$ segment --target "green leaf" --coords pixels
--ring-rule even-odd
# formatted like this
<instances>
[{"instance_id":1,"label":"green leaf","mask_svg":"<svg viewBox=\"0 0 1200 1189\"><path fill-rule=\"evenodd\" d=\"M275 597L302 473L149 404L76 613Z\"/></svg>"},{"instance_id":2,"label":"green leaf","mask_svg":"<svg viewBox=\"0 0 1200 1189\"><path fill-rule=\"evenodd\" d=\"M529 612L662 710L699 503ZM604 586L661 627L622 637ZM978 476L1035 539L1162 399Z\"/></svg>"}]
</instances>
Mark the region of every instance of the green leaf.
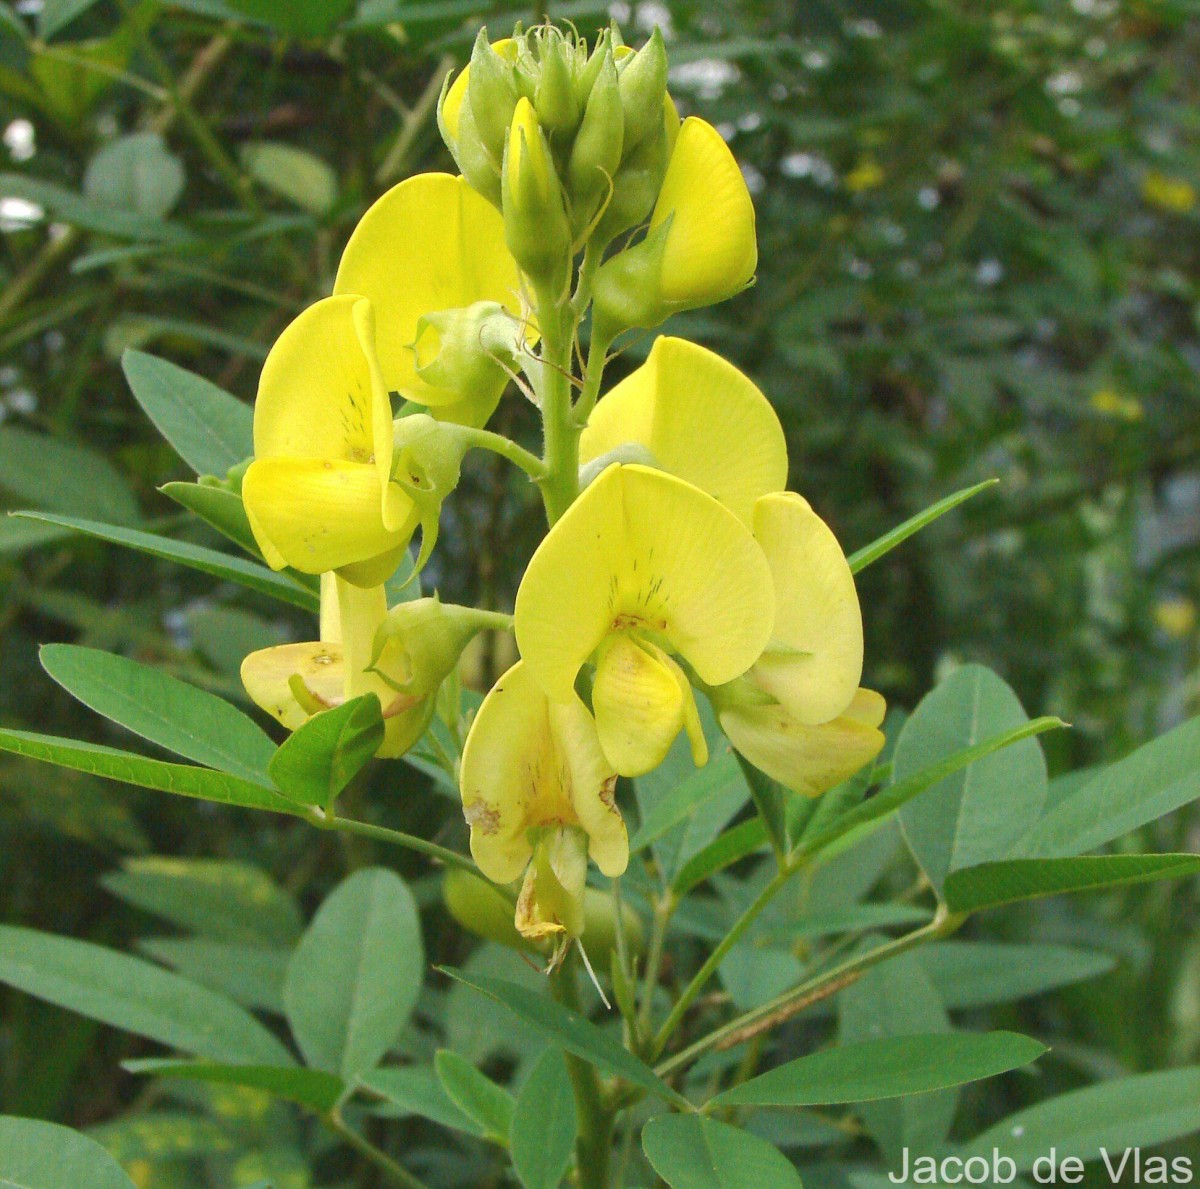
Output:
<instances>
[{"instance_id":1,"label":"green leaf","mask_svg":"<svg viewBox=\"0 0 1200 1189\"><path fill-rule=\"evenodd\" d=\"M34 203L52 213L56 219L80 229L125 240L179 245L193 243L196 237L179 226L130 211L117 209L93 202L77 192L49 182L17 173L0 173L0 198L18 198Z\"/></svg>"},{"instance_id":2,"label":"green leaf","mask_svg":"<svg viewBox=\"0 0 1200 1189\"><path fill-rule=\"evenodd\" d=\"M721 835L687 862L680 870L672 882L672 889L677 897L683 897L694 888L715 874L765 846L768 841L766 827L761 817L755 817L732 828Z\"/></svg>"},{"instance_id":3,"label":"green leaf","mask_svg":"<svg viewBox=\"0 0 1200 1189\"><path fill-rule=\"evenodd\" d=\"M662 1179L674 1189L803 1189L799 1173L781 1153L765 1141L747 1132L698 1114L667 1114L651 1119L643 1128L642 1143L647 1159Z\"/></svg>"},{"instance_id":4,"label":"green leaf","mask_svg":"<svg viewBox=\"0 0 1200 1189\"><path fill-rule=\"evenodd\" d=\"M357 0L223 0L222 7L236 12L252 20L283 32L301 37L321 38L327 34L351 12Z\"/></svg>"},{"instance_id":5,"label":"green leaf","mask_svg":"<svg viewBox=\"0 0 1200 1189\"><path fill-rule=\"evenodd\" d=\"M856 574L902 543L910 537L942 516L980 492L998 483L999 479L990 479L957 492L935 503L870 544L849 556L848 560L852 573Z\"/></svg>"},{"instance_id":6,"label":"green leaf","mask_svg":"<svg viewBox=\"0 0 1200 1189\"><path fill-rule=\"evenodd\" d=\"M85 1016L191 1054L226 1063L292 1064L290 1055L276 1037L245 1010L226 998L140 959L79 940L11 926L0 926L0 981L29 994Z\"/></svg>"},{"instance_id":7,"label":"green leaf","mask_svg":"<svg viewBox=\"0 0 1200 1189\"><path fill-rule=\"evenodd\" d=\"M338 1074L348 1082L374 1067L395 1043L414 1007L423 978L424 955L417 907L405 883L392 871L374 867L353 873L324 901L294 953L285 979L284 998L289 1022L308 1064Z\"/></svg>"},{"instance_id":8,"label":"green leaf","mask_svg":"<svg viewBox=\"0 0 1200 1189\"><path fill-rule=\"evenodd\" d=\"M314 216L326 215L336 203L338 195L338 176L328 164L312 153L285 143L272 141L255 141L240 145L239 154L245 170L263 186Z\"/></svg>"},{"instance_id":9,"label":"green leaf","mask_svg":"<svg viewBox=\"0 0 1200 1189\"><path fill-rule=\"evenodd\" d=\"M1074 855L1095 849L1189 803L1200 797L1200 718L1192 718L1087 779L1036 823L1023 845L1023 852L1031 857L1060 857Z\"/></svg>"},{"instance_id":10,"label":"green leaf","mask_svg":"<svg viewBox=\"0 0 1200 1189\"><path fill-rule=\"evenodd\" d=\"M462 1112L447 1094L433 1069L427 1066L410 1066L402 1068L381 1068L373 1070L360 1079L360 1084L386 1101L388 1106L382 1109L389 1115L397 1117L416 1116L428 1119L445 1127L483 1138L484 1131L474 1120Z\"/></svg>"},{"instance_id":11,"label":"green leaf","mask_svg":"<svg viewBox=\"0 0 1200 1189\"><path fill-rule=\"evenodd\" d=\"M0 486L22 499L48 511L78 513L115 522L122 525L136 525L142 520L138 505L125 479L102 454L77 444L8 425L0 426Z\"/></svg>"},{"instance_id":12,"label":"green leaf","mask_svg":"<svg viewBox=\"0 0 1200 1189\"><path fill-rule=\"evenodd\" d=\"M122 1061L122 1068L135 1074L203 1082L211 1084L235 1086L266 1091L274 1097L304 1106L320 1114L328 1113L346 1090L345 1082L326 1072L289 1066L227 1064L154 1058Z\"/></svg>"},{"instance_id":13,"label":"green leaf","mask_svg":"<svg viewBox=\"0 0 1200 1189\"><path fill-rule=\"evenodd\" d=\"M439 968L445 974L502 1004L538 1032L571 1053L596 1066L620 1077L660 1098L675 1105L688 1107L685 1100L631 1053L581 1015L566 1008L547 996L506 980L482 974L467 975L451 968Z\"/></svg>"},{"instance_id":14,"label":"green leaf","mask_svg":"<svg viewBox=\"0 0 1200 1189\"><path fill-rule=\"evenodd\" d=\"M525 1189L557 1189L569 1167L577 1132L577 1120L572 1086L563 1056L555 1047L549 1047L538 1060L518 1096L510 1133L510 1146L513 1165Z\"/></svg>"},{"instance_id":15,"label":"green leaf","mask_svg":"<svg viewBox=\"0 0 1200 1189\"><path fill-rule=\"evenodd\" d=\"M41 665L57 683L90 708L136 734L187 759L268 788L273 787L266 771L276 750L271 740L251 719L224 700L158 670L117 655L77 645L49 644L40 649Z\"/></svg>"},{"instance_id":16,"label":"green leaf","mask_svg":"<svg viewBox=\"0 0 1200 1189\"><path fill-rule=\"evenodd\" d=\"M739 754L737 758L759 815L773 849L782 861L789 851L788 814L788 791L781 785L756 768Z\"/></svg>"},{"instance_id":17,"label":"green leaf","mask_svg":"<svg viewBox=\"0 0 1200 1189\"><path fill-rule=\"evenodd\" d=\"M240 494L224 488L202 483L176 481L162 485L158 490L196 515L254 557L261 558L261 552L255 539ZM301 575L289 570L288 575L293 580L308 586L313 576Z\"/></svg>"},{"instance_id":18,"label":"green leaf","mask_svg":"<svg viewBox=\"0 0 1200 1189\"><path fill-rule=\"evenodd\" d=\"M650 845L672 829L692 816L707 802L726 791L729 785L741 781L737 758L730 751L687 776L668 794L650 807L630 844L630 853L634 854Z\"/></svg>"},{"instance_id":19,"label":"green leaf","mask_svg":"<svg viewBox=\"0 0 1200 1189\"><path fill-rule=\"evenodd\" d=\"M302 925L295 900L258 867L240 861L166 856L148 856L125 860L121 872L110 872L101 878L101 885L110 893L139 908L210 940L233 943L256 944L268 947L290 947L299 937Z\"/></svg>"},{"instance_id":20,"label":"green leaf","mask_svg":"<svg viewBox=\"0 0 1200 1189\"><path fill-rule=\"evenodd\" d=\"M182 161L168 150L161 135L153 130L121 136L100 148L90 160L85 173L83 189L87 199L100 205L153 218L163 218L173 209L182 193L186 179Z\"/></svg>"},{"instance_id":21,"label":"green leaf","mask_svg":"<svg viewBox=\"0 0 1200 1189\"><path fill-rule=\"evenodd\" d=\"M1071 1155L1086 1162L1099 1158L1105 1148L1114 1167L1108 1173L1112 1184L1129 1183L1114 1173L1127 1148L1145 1148L1200 1131L1200 1066L1114 1079L1042 1101L1003 1120L961 1147L958 1154L991 1156L993 1146L1016 1163L1019 1172L1030 1169L1036 1160L1056 1148L1060 1159ZM1122 1172L1131 1177L1132 1167L1127 1165Z\"/></svg>"},{"instance_id":22,"label":"green leaf","mask_svg":"<svg viewBox=\"0 0 1200 1189\"><path fill-rule=\"evenodd\" d=\"M448 1098L482 1130L484 1137L504 1147L508 1146L515 1105L512 1095L454 1052L440 1049L435 1056L435 1069L439 1080Z\"/></svg>"},{"instance_id":23,"label":"green leaf","mask_svg":"<svg viewBox=\"0 0 1200 1189\"><path fill-rule=\"evenodd\" d=\"M1112 956L1061 945L958 941L944 941L922 948L916 956L929 975L948 1009L968 1009L1015 1001L1039 995L1065 985L1094 978L1110 972L1117 964Z\"/></svg>"},{"instance_id":24,"label":"green leaf","mask_svg":"<svg viewBox=\"0 0 1200 1189\"><path fill-rule=\"evenodd\" d=\"M134 1161L179 1160L232 1151L237 1143L230 1129L214 1120L180 1111L154 1110L138 1114L127 1114L108 1123L88 1128L88 1136L102 1145L109 1154L127 1167Z\"/></svg>"},{"instance_id":25,"label":"green leaf","mask_svg":"<svg viewBox=\"0 0 1200 1189\"><path fill-rule=\"evenodd\" d=\"M912 776L893 783L835 821L826 828L802 840L798 851L805 854L813 854L826 849L888 816L933 785L1006 748L1045 732L1065 726L1061 719L1043 716L995 736L931 765Z\"/></svg>"},{"instance_id":26,"label":"green leaf","mask_svg":"<svg viewBox=\"0 0 1200 1189\"><path fill-rule=\"evenodd\" d=\"M38 15L37 29L39 38L48 40L77 17L81 15L96 4L98 0L45 0Z\"/></svg>"},{"instance_id":27,"label":"green leaf","mask_svg":"<svg viewBox=\"0 0 1200 1189\"><path fill-rule=\"evenodd\" d=\"M107 542L120 545L201 571L219 579L236 583L257 592L308 611L319 612L319 597L310 589L302 587L289 577L275 573L263 566L185 542L75 517L31 512L15 513L28 519L64 527Z\"/></svg>"},{"instance_id":28,"label":"green leaf","mask_svg":"<svg viewBox=\"0 0 1200 1189\"><path fill-rule=\"evenodd\" d=\"M951 1034L949 1019L935 987L914 952L907 952L867 971L857 982L847 988L838 998L839 1042L846 1046L880 1042L885 1039ZM903 1097L863 1102L856 1112L892 1167L899 1164L904 1148L923 1153L940 1149L956 1113L957 1091L950 1087L913 1098ZM876 939L863 939L861 952L874 948Z\"/></svg>"},{"instance_id":29,"label":"green leaf","mask_svg":"<svg viewBox=\"0 0 1200 1189\"><path fill-rule=\"evenodd\" d=\"M250 406L203 378L163 359L132 349L122 355L122 367L127 381L138 402L159 431L198 475L209 474L222 477L232 468L253 455L253 413Z\"/></svg>"},{"instance_id":30,"label":"green leaf","mask_svg":"<svg viewBox=\"0 0 1200 1189\"><path fill-rule=\"evenodd\" d=\"M908 845L940 897L948 872L1010 855L1040 813L1045 800L1047 780L1044 757L1037 740L1027 738L938 782L900 810L900 819ZM1019 729L1029 721L1012 690L995 674L980 665L967 665L957 670L924 697L899 734L894 756L894 782L898 784L936 763L1001 732Z\"/></svg>"},{"instance_id":31,"label":"green leaf","mask_svg":"<svg viewBox=\"0 0 1200 1189\"><path fill-rule=\"evenodd\" d=\"M315 715L288 737L275 754L269 765L270 776L284 795L304 805L313 805L328 810L345 787L374 755L384 738L384 727L379 700L375 694L367 694Z\"/></svg>"},{"instance_id":32,"label":"green leaf","mask_svg":"<svg viewBox=\"0 0 1200 1189\"><path fill-rule=\"evenodd\" d=\"M138 941L138 950L157 961L173 969L182 976L225 995L244 1006L284 1015L283 987L290 950L271 948L260 943L250 944L227 943L194 938L145 938Z\"/></svg>"},{"instance_id":33,"label":"green leaf","mask_svg":"<svg viewBox=\"0 0 1200 1189\"><path fill-rule=\"evenodd\" d=\"M1057 859L1017 859L980 865L955 872L945 882L946 905L954 912L973 912L1005 904L1059 894L1105 889L1125 885L1181 878L1200 872L1200 856L1188 854L1141 854L1129 855L1082 856Z\"/></svg>"},{"instance_id":34,"label":"green leaf","mask_svg":"<svg viewBox=\"0 0 1200 1189\"><path fill-rule=\"evenodd\" d=\"M0 1116L0 1185L5 1189L62 1189L85 1186L89 1189L134 1189L134 1184L113 1158L97 1142L66 1127L34 1119Z\"/></svg>"},{"instance_id":35,"label":"green leaf","mask_svg":"<svg viewBox=\"0 0 1200 1189\"><path fill-rule=\"evenodd\" d=\"M71 738L48 736L28 732L0 730L0 750L128 784L224 804L295 815L298 807L278 793L261 785L209 769L167 762Z\"/></svg>"},{"instance_id":36,"label":"green leaf","mask_svg":"<svg viewBox=\"0 0 1200 1189\"><path fill-rule=\"evenodd\" d=\"M790 1062L713 1097L708 1106L804 1106L871 1101L929 1092L992 1077L1030 1063L1048 1051L1045 1046L1027 1037L1007 1032L984 1033L937 1033L921 1036L893 1036L861 1043L838 1045Z\"/></svg>"}]
</instances>

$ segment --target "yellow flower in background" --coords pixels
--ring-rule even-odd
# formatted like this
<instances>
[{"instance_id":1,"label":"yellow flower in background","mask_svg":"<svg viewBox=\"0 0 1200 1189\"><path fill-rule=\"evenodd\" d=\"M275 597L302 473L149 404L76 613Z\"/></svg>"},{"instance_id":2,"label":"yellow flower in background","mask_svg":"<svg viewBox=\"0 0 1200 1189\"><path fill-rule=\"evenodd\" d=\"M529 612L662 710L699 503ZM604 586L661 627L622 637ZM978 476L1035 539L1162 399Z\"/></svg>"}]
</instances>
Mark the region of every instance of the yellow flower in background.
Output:
<instances>
[{"instance_id":1,"label":"yellow flower in background","mask_svg":"<svg viewBox=\"0 0 1200 1189\"><path fill-rule=\"evenodd\" d=\"M420 519L416 505L390 480L393 450L391 410L385 383L375 356L375 322L370 301L350 295L324 299L299 315L282 333L264 363L254 413L254 459L243 478L242 495L251 528L268 564L277 570L289 565L307 574L339 571L348 581L370 588L393 574Z\"/></svg>"},{"instance_id":2,"label":"yellow flower in background","mask_svg":"<svg viewBox=\"0 0 1200 1189\"><path fill-rule=\"evenodd\" d=\"M405 180L378 199L361 218L343 252L334 287L335 294L354 294L369 298L375 308L378 358L386 389L432 409L442 419L481 426L494 409L509 376L499 363L483 370L469 369L465 383L455 384L443 371L428 372L437 359L437 341L426 336L447 320L436 316L493 302L512 320L517 340L529 336L522 312L520 271L505 244L504 223L500 213L458 176L429 172Z\"/></svg>"},{"instance_id":3,"label":"yellow flower in background","mask_svg":"<svg viewBox=\"0 0 1200 1189\"><path fill-rule=\"evenodd\" d=\"M1176 214L1188 214L1195 208L1197 199L1196 189L1188 180L1152 170L1144 175L1142 182L1142 197L1148 204L1166 212Z\"/></svg>"},{"instance_id":4,"label":"yellow flower in background","mask_svg":"<svg viewBox=\"0 0 1200 1189\"><path fill-rule=\"evenodd\" d=\"M1145 414L1144 407L1137 398L1126 395L1115 389L1106 387L1095 391L1090 398L1090 404L1096 412L1130 422L1142 421Z\"/></svg>"},{"instance_id":5,"label":"yellow flower in background","mask_svg":"<svg viewBox=\"0 0 1200 1189\"><path fill-rule=\"evenodd\" d=\"M595 330L607 341L624 328L656 326L672 313L720 302L738 293L751 282L757 265L757 245L753 202L736 159L715 127L698 118L689 116L680 126L645 238L637 245L610 258L598 271L594 286Z\"/></svg>"},{"instance_id":6,"label":"yellow flower in background","mask_svg":"<svg viewBox=\"0 0 1200 1189\"><path fill-rule=\"evenodd\" d=\"M754 534L768 561L775 597L775 615L770 643L742 678L710 692L721 724L734 747L754 765L790 789L812 797L852 775L879 752L885 739L878 729L884 717L885 703L878 694L859 688L863 659L863 634L860 608L850 568L834 535L803 498L796 493L782 492L761 497L755 505Z\"/></svg>"},{"instance_id":7,"label":"yellow flower in background","mask_svg":"<svg viewBox=\"0 0 1200 1189\"><path fill-rule=\"evenodd\" d=\"M521 935L531 939L578 936L583 927L583 898L588 858L610 878L622 874L628 863L628 833L614 801L616 775L601 750L594 720L573 691L565 701L550 700L525 663L519 661L498 680L481 704L463 749L460 778L464 815L470 827L471 852L482 873L497 883L508 883L525 875L515 920Z\"/></svg>"},{"instance_id":8,"label":"yellow flower in background","mask_svg":"<svg viewBox=\"0 0 1200 1189\"><path fill-rule=\"evenodd\" d=\"M847 189L853 193L857 193L876 188L882 185L886 178L885 172L878 162L872 157L867 157L860 160L852 170L847 173L844 180Z\"/></svg>"},{"instance_id":9,"label":"yellow flower in background","mask_svg":"<svg viewBox=\"0 0 1200 1189\"><path fill-rule=\"evenodd\" d=\"M702 489L724 505L750 528L756 499L786 487L788 466L785 439L777 414L760 390L741 372L714 352L682 339L664 336L657 339L645 363L618 384L595 407L580 440L580 460L584 465L633 444L644 448L653 464Z\"/></svg>"},{"instance_id":10,"label":"yellow flower in background","mask_svg":"<svg viewBox=\"0 0 1200 1189\"><path fill-rule=\"evenodd\" d=\"M1185 639L1195 631L1197 620L1197 608L1193 600L1184 596L1172 596L1161 600L1155 605L1153 613L1155 623L1165 634L1174 639Z\"/></svg>"},{"instance_id":11,"label":"yellow flower in background","mask_svg":"<svg viewBox=\"0 0 1200 1189\"><path fill-rule=\"evenodd\" d=\"M554 703L570 703L581 667L591 659L597 664L592 700L604 754L622 775L637 775L658 765L680 729L688 728L695 755L700 762L705 752L690 687L672 653L679 656L708 685L719 685L743 674L767 646L775 613L770 568L750 532L729 510L690 483L642 465L617 465L607 467L556 523L536 551L518 589L514 619L518 645L528 669Z\"/></svg>"}]
</instances>

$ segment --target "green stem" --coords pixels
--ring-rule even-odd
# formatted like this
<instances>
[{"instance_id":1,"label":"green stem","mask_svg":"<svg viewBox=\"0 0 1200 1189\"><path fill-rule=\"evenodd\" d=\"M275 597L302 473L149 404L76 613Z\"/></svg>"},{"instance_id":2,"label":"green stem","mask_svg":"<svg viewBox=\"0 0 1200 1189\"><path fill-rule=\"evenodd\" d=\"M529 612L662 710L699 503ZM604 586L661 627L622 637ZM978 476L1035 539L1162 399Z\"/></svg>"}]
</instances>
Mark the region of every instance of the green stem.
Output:
<instances>
[{"instance_id":1,"label":"green stem","mask_svg":"<svg viewBox=\"0 0 1200 1189\"><path fill-rule=\"evenodd\" d=\"M653 1006L653 998L661 968L666 935L675 906L675 899L669 890L655 903L651 936L648 950L642 990L642 1000L638 1023L639 1043L641 1037L649 1035ZM652 1058L662 1050L652 1047ZM652 1044L657 1044L657 1038Z\"/></svg>"},{"instance_id":2,"label":"green stem","mask_svg":"<svg viewBox=\"0 0 1200 1189\"><path fill-rule=\"evenodd\" d=\"M546 464L530 451L526 450L505 436L488 430L463 427L457 431L461 439L473 447L487 450L504 458L521 469L536 482L544 480L548 473Z\"/></svg>"},{"instance_id":3,"label":"green stem","mask_svg":"<svg viewBox=\"0 0 1200 1189\"><path fill-rule=\"evenodd\" d=\"M574 410L574 421L580 427L586 425L598 397L606 362L610 341L597 332L593 323L592 338L590 342L582 392Z\"/></svg>"},{"instance_id":4,"label":"green stem","mask_svg":"<svg viewBox=\"0 0 1200 1189\"><path fill-rule=\"evenodd\" d=\"M849 960L807 981L715 1030L656 1067L655 1071L661 1077L668 1076L723 1042L738 1043L732 1039L741 1033L747 1033L746 1040L757 1033L759 1025L763 1031L788 1017L791 1008L819 1000L823 990L856 976L872 967L930 941L940 939L952 933L960 927L966 917L950 912L942 905L932 921L911 933L892 940L874 949Z\"/></svg>"},{"instance_id":5,"label":"green stem","mask_svg":"<svg viewBox=\"0 0 1200 1189\"><path fill-rule=\"evenodd\" d=\"M382 1171L389 1181L406 1189L429 1189L426 1184L408 1171L384 1152L344 1122L339 1112L335 1111L326 1116L326 1121L332 1130L345 1142Z\"/></svg>"},{"instance_id":6,"label":"green stem","mask_svg":"<svg viewBox=\"0 0 1200 1189\"><path fill-rule=\"evenodd\" d=\"M598 1074L594 1066L571 1053L564 1053L576 1103L578 1124L576 1148L577 1182L580 1189L607 1189L614 1114L606 1104ZM573 960L569 959L552 978L552 988L556 998L565 1006L576 1013L580 1012Z\"/></svg>"},{"instance_id":7,"label":"green stem","mask_svg":"<svg viewBox=\"0 0 1200 1189\"><path fill-rule=\"evenodd\" d=\"M538 293L538 321L543 340L540 394L544 435L544 475L539 481L549 523L553 526L578 495L579 446L579 429L572 415L570 384L571 366L571 335L566 332L564 312L551 294Z\"/></svg>"},{"instance_id":8,"label":"green stem","mask_svg":"<svg viewBox=\"0 0 1200 1189\"><path fill-rule=\"evenodd\" d=\"M457 867L478 877L483 878L472 860L461 854L416 836L358 820L338 817L332 809L328 816L321 815L319 810L314 810L307 820L320 827L386 842L419 852L441 861L449 866Z\"/></svg>"}]
</instances>

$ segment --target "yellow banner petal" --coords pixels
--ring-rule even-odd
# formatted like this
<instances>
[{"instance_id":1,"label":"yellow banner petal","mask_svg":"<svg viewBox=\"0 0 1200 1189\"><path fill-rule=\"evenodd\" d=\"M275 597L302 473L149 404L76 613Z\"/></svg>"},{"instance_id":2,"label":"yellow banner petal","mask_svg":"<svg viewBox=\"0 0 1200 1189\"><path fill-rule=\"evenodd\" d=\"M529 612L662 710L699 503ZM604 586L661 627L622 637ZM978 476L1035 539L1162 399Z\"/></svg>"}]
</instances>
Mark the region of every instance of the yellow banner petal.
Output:
<instances>
[{"instance_id":1,"label":"yellow banner petal","mask_svg":"<svg viewBox=\"0 0 1200 1189\"><path fill-rule=\"evenodd\" d=\"M255 534L269 562L279 560L303 572L318 574L374 559L405 546L418 522L414 507L399 531L387 531L380 516L381 487L376 469L370 464L307 458L268 458L255 460L245 474L242 492Z\"/></svg>"},{"instance_id":2,"label":"yellow banner petal","mask_svg":"<svg viewBox=\"0 0 1200 1189\"><path fill-rule=\"evenodd\" d=\"M772 646L751 670L751 679L778 700L801 723L816 724L828 721L844 711L857 690L863 666L863 631L860 607L850 567L833 533L798 493L782 492L762 497L755 506L754 534L769 562L775 590L775 617Z\"/></svg>"},{"instance_id":3,"label":"yellow banner petal","mask_svg":"<svg viewBox=\"0 0 1200 1189\"><path fill-rule=\"evenodd\" d=\"M360 220L345 249L334 286L335 294L358 294L370 299L376 312L378 355L387 387L418 403L433 406L461 401L463 395L434 388L415 374L414 342L420 317L434 312L465 307L483 299L501 303L514 314L521 315L519 272L505 245L502 215L458 176L428 172L408 179L381 196Z\"/></svg>"},{"instance_id":4,"label":"yellow banner petal","mask_svg":"<svg viewBox=\"0 0 1200 1189\"><path fill-rule=\"evenodd\" d=\"M774 600L766 558L745 527L729 510L694 486L661 471L633 464L609 466L583 493L546 535L526 570L516 599L515 626L520 652L552 700L569 701L579 669L610 632L637 629L660 636L691 665L706 684L719 685L741 675L758 657L769 640L774 614Z\"/></svg>"},{"instance_id":5,"label":"yellow banner petal","mask_svg":"<svg viewBox=\"0 0 1200 1189\"><path fill-rule=\"evenodd\" d=\"M736 159L715 127L695 116L683 120L650 223L651 231L673 215L662 261L661 300L687 306L718 301L737 293L752 279L758 261L753 202Z\"/></svg>"},{"instance_id":6,"label":"yellow banner petal","mask_svg":"<svg viewBox=\"0 0 1200 1189\"><path fill-rule=\"evenodd\" d=\"M767 399L748 377L714 352L683 339L666 336L657 339L646 362L609 392L594 409L580 442L581 463L586 463L628 442L644 446L663 469L706 491L751 527L755 502L760 496L786 488L788 464L785 439L778 417Z\"/></svg>"},{"instance_id":7,"label":"yellow banner petal","mask_svg":"<svg viewBox=\"0 0 1200 1189\"><path fill-rule=\"evenodd\" d=\"M721 725L735 749L760 770L792 791L811 797L819 795L850 777L878 754L884 743L884 735L868 722L848 714L818 726L804 725L774 703L729 707L718 715ZM863 690L872 704L879 696Z\"/></svg>"}]
</instances>

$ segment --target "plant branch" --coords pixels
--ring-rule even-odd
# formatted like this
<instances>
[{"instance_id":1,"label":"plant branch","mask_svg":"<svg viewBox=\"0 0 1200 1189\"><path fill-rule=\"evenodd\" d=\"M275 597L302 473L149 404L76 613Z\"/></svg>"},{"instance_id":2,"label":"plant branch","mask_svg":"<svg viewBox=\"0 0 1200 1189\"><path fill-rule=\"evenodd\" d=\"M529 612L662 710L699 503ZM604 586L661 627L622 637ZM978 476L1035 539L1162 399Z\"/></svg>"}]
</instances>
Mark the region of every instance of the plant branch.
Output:
<instances>
[{"instance_id":1,"label":"plant branch","mask_svg":"<svg viewBox=\"0 0 1200 1189\"><path fill-rule=\"evenodd\" d=\"M428 1186L347 1124L341 1116L340 1111L336 1110L325 1116L327 1124L345 1142L382 1171L389 1181L406 1189L428 1189Z\"/></svg>"},{"instance_id":2,"label":"plant branch","mask_svg":"<svg viewBox=\"0 0 1200 1189\"><path fill-rule=\"evenodd\" d=\"M445 77L454 66L454 58L445 54L439 61L423 91L404 118L396 139L385 158L376 171L374 180L378 184L386 184L402 172L416 139L431 116L435 111Z\"/></svg>"}]
</instances>

